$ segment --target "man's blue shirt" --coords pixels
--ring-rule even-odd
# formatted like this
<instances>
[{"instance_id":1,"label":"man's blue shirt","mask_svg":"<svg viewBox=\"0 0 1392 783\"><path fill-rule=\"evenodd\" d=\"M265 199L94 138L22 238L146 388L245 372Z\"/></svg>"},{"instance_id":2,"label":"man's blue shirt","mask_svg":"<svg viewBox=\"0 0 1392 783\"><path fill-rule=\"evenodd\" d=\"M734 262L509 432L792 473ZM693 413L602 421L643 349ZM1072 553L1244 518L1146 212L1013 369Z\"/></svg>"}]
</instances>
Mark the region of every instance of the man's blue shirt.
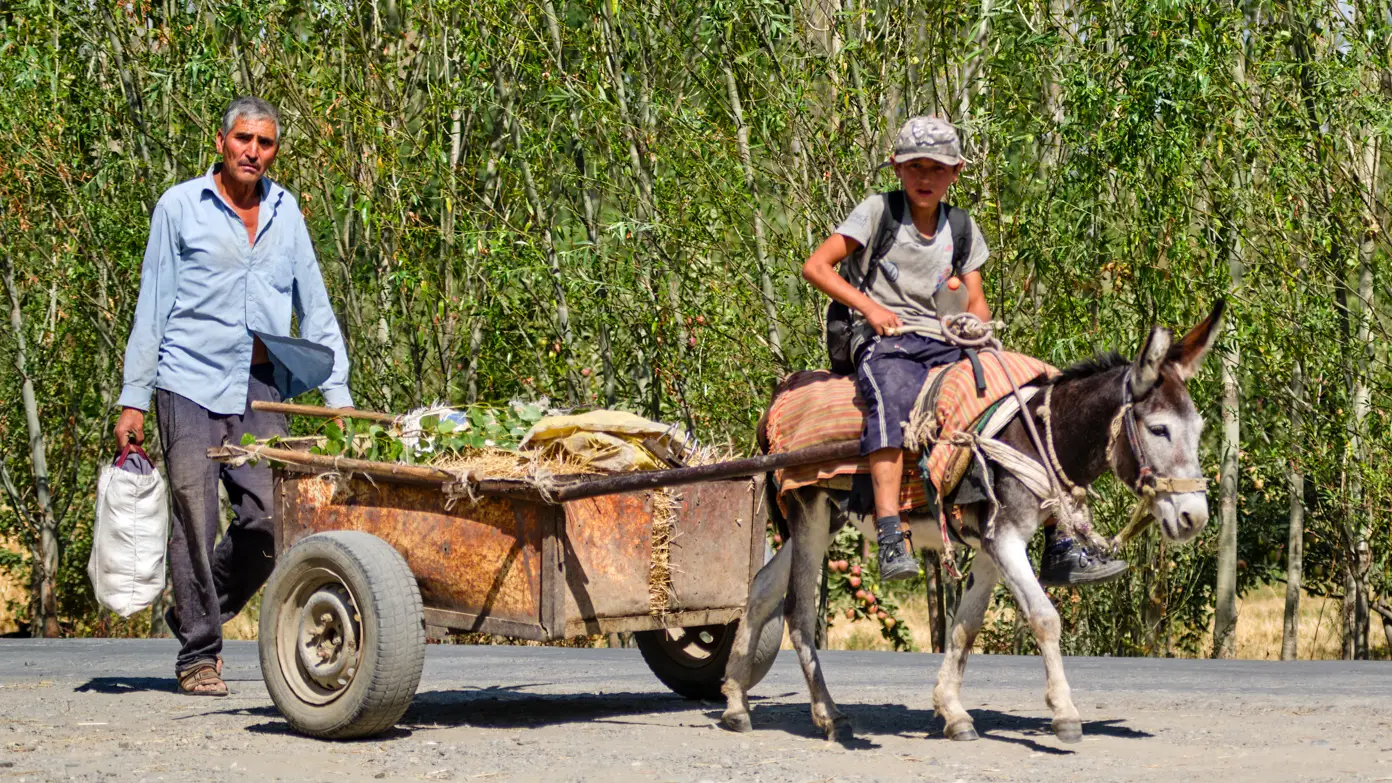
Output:
<instances>
[{"instance_id":1,"label":"man's blue shirt","mask_svg":"<svg viewBox=\"0 0 1392 783\"><path fill-rule=\"evenodd\" d=\"M213 176L216 166L201 177L174 186L163 194L153 212L133 327L126 348L121 406L147 410L155 387L179 394L218 414L245 413L254 335L262 338L276 367L276 382L285 398L318 385L329 407L351 407L347 354L296 198L265 176L259 186L261 198L255 244L250 244L244 223L220 195ZM292 311L298 320L300 339L290 337Z\"/></svg>"}]
</instances>

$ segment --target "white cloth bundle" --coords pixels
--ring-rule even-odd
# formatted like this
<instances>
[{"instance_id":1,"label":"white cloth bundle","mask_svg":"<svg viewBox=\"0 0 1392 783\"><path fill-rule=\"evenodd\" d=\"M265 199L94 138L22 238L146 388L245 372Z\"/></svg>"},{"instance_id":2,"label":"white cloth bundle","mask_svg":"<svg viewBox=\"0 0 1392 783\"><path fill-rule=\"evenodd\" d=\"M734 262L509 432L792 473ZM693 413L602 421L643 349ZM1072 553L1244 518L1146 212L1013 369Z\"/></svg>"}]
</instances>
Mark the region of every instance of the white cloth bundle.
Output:
<instances>
[{"instance_id":1,"label":"white cloth bundle","mask_svg":"<svg viewBox=\"0 0 1392 783\"><path fill-rule=\"evenodd\" d=\"M101 467L98 482L93 540L87 571L100 604L123 617L127 617L151 605L165 587L165 557L169 527L166 484L140 446L126 446L112 465Z\"/></svg>"}]
</instances>

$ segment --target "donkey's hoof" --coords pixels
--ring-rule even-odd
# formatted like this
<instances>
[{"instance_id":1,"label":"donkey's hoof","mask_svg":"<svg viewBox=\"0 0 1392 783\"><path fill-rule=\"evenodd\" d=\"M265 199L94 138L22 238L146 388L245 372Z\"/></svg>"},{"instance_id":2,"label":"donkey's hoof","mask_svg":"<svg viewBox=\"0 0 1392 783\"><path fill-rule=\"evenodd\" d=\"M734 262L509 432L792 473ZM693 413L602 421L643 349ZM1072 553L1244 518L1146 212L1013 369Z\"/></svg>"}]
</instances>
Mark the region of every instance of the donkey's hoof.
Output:
<instances>
[{"instance_id":1,"label":"donkey's hoof","mask_svg":"<svg viewBox=\"0 0 1392 783\"><path fill-rule=\"evenodd\" d=\"M850 720L847 716L842 715L833 719L830 723L823 725L824 734L828 742L842 742L854 739L854 729Z\"/></svg>"},{"instance_id":2,"label":"donkey's hoof","mask_svg":"<svg viewBox=\"0 0 1392 783\"><path fill-rule=\"evenodd\" d=\"M979 739L979 735L974 728L974 724L970 721L960 721L946 727L945 732L946 737L953 741L973 741Z\"/></svg>"},{"instance_id":3,"label":"donkey's hoof","mask_svg":"<svg viewBox=\"0 0 1392 783\"><path fill-rule=\"evenodd\" d=\"M1074 719L1068 720L1056 720L1052 722L1052 727L1057 738L1062 742L1072 744L1081 742L1083 734L1082 735L1081 721Z\"/></svg>"},{"instance_id":4,"label":"donkey's hoof","mask_svg":"<svg viewBox=\"0 0 1392 783\"><path fill-rule=\"evenodd\" d=\"M722 716L721 723L728 730L739 733L745 733L753 731L752 722L750 716L746 711L739 713L727 713Z\"/></svg>"}]
</instances>

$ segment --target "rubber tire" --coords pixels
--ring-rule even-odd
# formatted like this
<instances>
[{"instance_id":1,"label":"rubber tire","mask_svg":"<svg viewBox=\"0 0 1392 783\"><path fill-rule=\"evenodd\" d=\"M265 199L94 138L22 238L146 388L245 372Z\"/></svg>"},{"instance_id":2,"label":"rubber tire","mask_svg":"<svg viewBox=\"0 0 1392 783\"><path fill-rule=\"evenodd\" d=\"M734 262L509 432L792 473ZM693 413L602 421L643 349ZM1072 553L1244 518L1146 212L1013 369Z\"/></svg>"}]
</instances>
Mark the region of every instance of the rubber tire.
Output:
<instances>
[{"instance_id":1,"label":"rubber tire","mask_svg":"<svg viewBox=\"0 0 1392 783\"><path fill-rule=\"evenodd\" d=\"M259 630L261 672L272 700L294 730L310 736L327 739L347 739L374 736L392 728L402 716L415 695L422 673L426 642L422 602L417 582L401 554L378 537L359 531L336 531L310 535L282 555L265 588ZM297 695L286 680L277 651L279 616L309 569L330 569L354 596L360 627L360 661L355 675L343 693L326 705L309 704Z\"/></svg>"},{"instance_id":2,"label":"rubber tire","mask_svg":"<svg viewBox=\"0 0 1392 783\"><path fill-rule=\"evenodd\" d=\"M722 635L714 652L698 666L673 658L663 643L664 630L639 632L634 633L635 642L647 665L660 681L677 694L691 700L720 701L724 699L721 689L739 621L722 626ZM783 635L783 615L780 607L761 630L752 662L750 688L762 680L771 667L781 647Z\"/></svg>"}]
</instances>

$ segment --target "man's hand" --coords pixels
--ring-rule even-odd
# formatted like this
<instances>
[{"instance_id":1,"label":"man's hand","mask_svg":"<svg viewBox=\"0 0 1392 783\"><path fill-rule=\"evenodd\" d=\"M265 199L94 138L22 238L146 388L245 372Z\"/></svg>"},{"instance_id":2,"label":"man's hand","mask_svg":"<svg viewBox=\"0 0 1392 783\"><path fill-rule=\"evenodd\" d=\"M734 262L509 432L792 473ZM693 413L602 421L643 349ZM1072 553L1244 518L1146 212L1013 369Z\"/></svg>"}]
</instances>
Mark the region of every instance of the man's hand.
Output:
<instances>
[{"instance_id":1,"label":"man's hand","mask_svg":"<svg viewBox=\"0 0 1392 783\"><path fill-rule=\"evenodd\" d=\"M137 408L125 407L119 416L114 431L116 441L118 449L124 449L129 443L133 442L137 445L143 445L145 437L144 430L145 413Z\"/></svg>"},{"instance_id":2,"label":"man's hand","mask_svg":"<svg viewBox=\"0 0 1392 783\"><path fill-rule=\"evenodd\" d=\"M340 430L346 432L345 423L343 417L339 417L332 420L332 422L338 426ZM356 411L355 407L350 406L337 410L350 411Z\"/></svg>"},{"instance_id":3,"label":"man's hand","mask_svg":"<svg viewBox=\"0 0 1392 783\"><path fill-rule=\"evenodd\" d=\"M900 328L902 324L898 316L887 308L876 304L872 307L864 311L867 322L873 327L877 334L884 336L890 335L894 329Z\"/></svg>"}]
</instances>

